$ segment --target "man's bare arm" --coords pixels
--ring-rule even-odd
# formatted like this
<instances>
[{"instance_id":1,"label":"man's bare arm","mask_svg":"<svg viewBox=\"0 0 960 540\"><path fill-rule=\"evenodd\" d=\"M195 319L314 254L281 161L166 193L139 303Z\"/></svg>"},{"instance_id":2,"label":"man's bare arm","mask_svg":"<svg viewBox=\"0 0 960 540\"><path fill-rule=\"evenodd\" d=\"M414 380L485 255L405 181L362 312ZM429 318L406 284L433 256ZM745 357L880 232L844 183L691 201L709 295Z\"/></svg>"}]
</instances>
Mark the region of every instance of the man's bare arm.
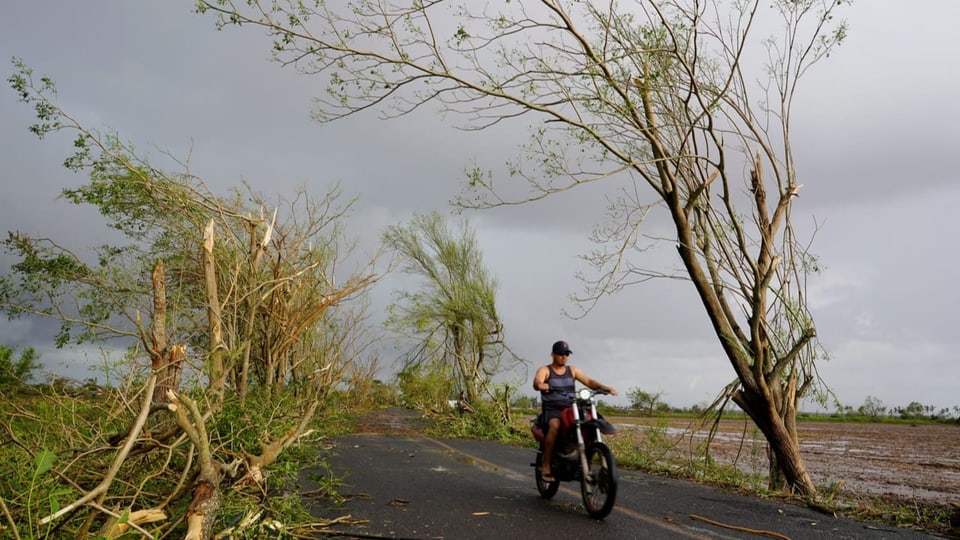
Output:
<instances>
[{"instance_id":1,"label":"man's bare arm","mask_svg":"<svg viewBox=\"0 0 960 540\"><path fill-rule=\"evenodd\" d=\"M611 394L612 395L618 395L616 389L605 385L587 376L587 375L577 368L572 368L575 379L591 389L598 390L602 390Z\"/></svg>"},{"instance_id":2,"label":"man's bare arm","mask_svg":"<svg viewBox=\"0 0 960 540\"><path fill-rule=\"evenodd\" d=\"M542 367L537 370L533 383L533 387L535 391L539 391L541 392L549 390L549 386L546 382L547 374L547 369L544 367Z\"/></svg>"}]
</instances>

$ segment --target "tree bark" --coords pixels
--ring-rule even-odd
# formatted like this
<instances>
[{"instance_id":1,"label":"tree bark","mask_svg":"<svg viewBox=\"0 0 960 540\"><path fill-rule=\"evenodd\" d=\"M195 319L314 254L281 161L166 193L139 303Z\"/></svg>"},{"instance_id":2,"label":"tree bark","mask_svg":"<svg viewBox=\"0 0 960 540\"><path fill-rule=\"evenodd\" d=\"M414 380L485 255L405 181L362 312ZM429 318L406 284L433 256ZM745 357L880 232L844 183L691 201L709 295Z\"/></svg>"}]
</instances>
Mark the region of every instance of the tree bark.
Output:
<instances>
[{"instance_id":1,"label":"tree bark","mask_svg":"<svg viewBox=\"0 0 960 540\"><path fill-rule=\"evenodd\" d=\"M154 403L166 403L166 392L170 390L179 391L180 376L182 372L183 365L186 355L186 348L182 345L176 345L171 348L165 349L167 352L162 362L162 367L158 372L158 384L154 394Z\"/></svg>"},{"instance_id":2,"label":"tree bark","mask_svg":"<svg viewBox=\"0 0 960 540\"><path fill-rule=\"evenodd\" d=\"M217 285L214 252L214 222L212 218L204 229L203 242L203 263L207 301L209 340L209 388L214 396L214 402L218 404L222 402L226 374L224 368L223 355L226 348L222 338L222 323L220 303Z\"/></svg>"},{"instance_id":3,"label":"tree bark","mask_svg":"<svg viewBox=\"0 0 960 540\"><path fill-rule=\"evenodd\" d=\"M151 328L149 342L144 336L144 343L150 356L152 372L158 375L166 371L169 360L168 344L165 324L166 314L165 279L163 261L158 259L151 274L151 280L153 292L153 312L151 320ZM166 387L161 391L160 380L153 393L153 403L166 403Z\"/></svg>"},{"instance_id":4,"label":"tree bark","mask_svg":"<svg viewBox=\"0 0 960 540\"><path fill-rule=\"evenodd\" d=\"M184 540L208 540L212 538L212 526L215 514L221 503L221 496L216 486L208 480L202 478L195 486L193 492L193 499L187 511L187 522L188 530Z\"/></svg>"},{"instance_id":5,"label":"tree bark","mask_svg":"<svg viewBox=\"0 0 960 540\"><path fill-rule=\"evenodd\" d=\"M220 465L214 460L210 442L205 426L205 420L196 403L185 395L170 392L167 396L176 415L178 425L182 428L198 451L200 471L198 479L193 489L193 499L187 511L186 518L188 527L186 540L209 540L212 536L212 525L221 502L221 496L218 488L220 477Z\"/></svg>"},{"instance_id":6,"label":"tree bark","mask_svg":"<svg viewBox=\"0 0 960 540\"><path fill-rule=\"evenodd\" d=\"M722 283L716 263L711 260L711 237L696 230L697 222L691 219L674 189L665 193L664 198L673 218L678 237L678 252L696 289L722 347L742 386L732 398L756 424L767 440L774 458L770 462L771 467L778 467L787 483L797 492L806 497L815 496L816 489L800 453L795 423L796 375L792 370L786 382L781 379L782 365L774 365L773 352L766 330L764 317L767 311L767 288L778 260L770 254L769 240L779 227L781 213L771 220L764 208L758 210L764 240L758 254L752 283L741 277L741 285L750 288L748 313L750 332L748 336L743 333L718 285ZM751 172L755 198L760 205L765 201L759 159ZM790 354L794 354L813 335L812 331L801 335ZM695 245L702 250L703 264L699 258ZM675 188L676 183L666 182Z\"/></svg>"},{"instance_id":7,"label":"tree bark","mask_svg":"<svg viewBox=\"0 0 960 540\"><path fill-rule=\"evenodd\" d=\"M769 449L775 459L771 460L771 469L776 466L782 474L786 483L802 496L809 497L816 494L816 488L811 478L801 455L795 425L790 430L790 424L786 422L769 399L751 393L744 389L740 389L733 396L734 401L754 422L764 435L769 444Z\"/></svg>"}]
</instances>

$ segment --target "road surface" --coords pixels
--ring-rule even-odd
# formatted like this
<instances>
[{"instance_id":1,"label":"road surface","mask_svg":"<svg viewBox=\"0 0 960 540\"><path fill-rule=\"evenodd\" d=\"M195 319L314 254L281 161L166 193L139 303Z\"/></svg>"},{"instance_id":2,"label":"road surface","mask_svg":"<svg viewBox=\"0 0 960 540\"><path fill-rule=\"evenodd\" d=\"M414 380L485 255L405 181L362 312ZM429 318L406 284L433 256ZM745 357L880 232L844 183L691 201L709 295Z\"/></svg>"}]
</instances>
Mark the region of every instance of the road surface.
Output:
<instances>
[{"instance_id":1,"label":"road surface","mask_svg":"<svg viewBox=\"0 0 960 540\"><path fill-rule=\"evenodd\" d=\"M403 425L404 419L396 413L380 417L381 427L338 439L326 456L331 468L304 471L305 492L313 488L310 477L334 475L343 479L339 492L348 499L338 507L315 500L312 512L325 519L350 515L348 522L331 527L340 532L321 535L327 538L452 539L574 538L637 539L754 539L758 538L801 539L925 539L938 538L929 534L884 525L834 517L782 501L739 495L691 482L620 470L617 506L603 522L592 519L583 510L577 483L562 483L560 492L549 502L539 497L533 478L534 451L486 441L433 439Z\"/></svg>"}]
</instances>

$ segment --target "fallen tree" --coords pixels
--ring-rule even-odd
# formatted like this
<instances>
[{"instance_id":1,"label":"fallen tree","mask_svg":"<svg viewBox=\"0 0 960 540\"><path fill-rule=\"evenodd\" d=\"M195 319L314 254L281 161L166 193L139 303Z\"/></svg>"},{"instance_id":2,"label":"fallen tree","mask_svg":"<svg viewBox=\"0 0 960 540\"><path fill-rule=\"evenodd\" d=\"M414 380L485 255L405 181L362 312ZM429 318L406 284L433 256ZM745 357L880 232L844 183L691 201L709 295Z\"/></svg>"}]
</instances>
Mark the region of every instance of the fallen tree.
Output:
<instances>
[{"instance_id":1,"label":"fallen tree","mask_svg":"<svg viewBox=\"0 0 960 540\"><path fill-rule=\"evenodd\" d=\"M10 441L32 441L16 445L0 461L12 480L0 492L10 505L11 527L33 538L50 529L79 539L98 531L108 537L134 529L146 536L165 536L184 526L187 539L212 539L224 497L239 497L249 505L271 508L271 501L259 495L277 491L293 477L265 474L294 445L313 436L316 416L339 385L368 385L376 366L363 323L364 292L380 278L375 256L339 281L333 274L350 252L340 224L352 203L340 204L337 186L318 198L301 189L292 201L278 200L269 218L266 199L255 192L218 197L188 170L167 173L142 159L117 135L86 128L57 105L52 80L35 78L28 67L16 61L18 72L9 80L24 102L35 108L39 122L30 129L40 136L73 131L77 151L65 165L90 177L86 184L63 191L67 201L94 206L127 242L86 251L68 249L54 241L12 231L2 246L19 261L0 280L0 308L11 316L48 317L61 323L58 344L102 343L111 338L127 345L127 356L109 375L125 385L100 389L91 401L50 391L34 397L48 416L35 415L11 398L0 403L12 420L3 424ZM61 438L49 438L50 425L63 425ZM45 511L34 494L52 501ZM36 474L25 479L24 464ZM18 486L28 497L15 496Z\"/></svg>"}]
</instances>

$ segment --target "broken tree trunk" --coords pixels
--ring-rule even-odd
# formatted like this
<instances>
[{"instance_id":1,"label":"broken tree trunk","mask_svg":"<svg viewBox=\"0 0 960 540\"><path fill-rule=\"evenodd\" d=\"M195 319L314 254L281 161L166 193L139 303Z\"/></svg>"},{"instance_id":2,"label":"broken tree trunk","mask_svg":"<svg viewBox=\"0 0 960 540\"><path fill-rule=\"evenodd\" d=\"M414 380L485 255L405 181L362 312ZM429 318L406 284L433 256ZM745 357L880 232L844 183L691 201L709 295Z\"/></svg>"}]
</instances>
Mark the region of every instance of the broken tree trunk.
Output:
<instances>
[{"instance_id":1,"label":"broken tree trunk","mask_svg":"<svg viewBox=\"0 0 960 540\"><path fill-rule=\"evenodd\" d=\"M214 461L208 435L205 428L205 420L196 403L185 395L169 392L167 396L170 404L169 408L175 412L178 425L182 428L196 448L199 458L200 473L193 490L193 499L187 511L186 519L188 528L185 540L209 540L212 536L212 525L221 502L221 496L218 488L220 476L220 464Z\"/></svg>"},{"instance_id":2,"label":"broken tree trunk","mask_svg":"<svg viewBox=\"0 0 960 540\"><path fill-rule=\"evenodd\" d=\"M214 251L214 222L212 218L204 229L203 240L203 260L204 276L207 300L209 343L209 388L214 398L215 407L222 403L226 374L224 363L224 353L226 349L222 336L222 324L220 300L217 285Z\"/></svg>"}]
</instances>

